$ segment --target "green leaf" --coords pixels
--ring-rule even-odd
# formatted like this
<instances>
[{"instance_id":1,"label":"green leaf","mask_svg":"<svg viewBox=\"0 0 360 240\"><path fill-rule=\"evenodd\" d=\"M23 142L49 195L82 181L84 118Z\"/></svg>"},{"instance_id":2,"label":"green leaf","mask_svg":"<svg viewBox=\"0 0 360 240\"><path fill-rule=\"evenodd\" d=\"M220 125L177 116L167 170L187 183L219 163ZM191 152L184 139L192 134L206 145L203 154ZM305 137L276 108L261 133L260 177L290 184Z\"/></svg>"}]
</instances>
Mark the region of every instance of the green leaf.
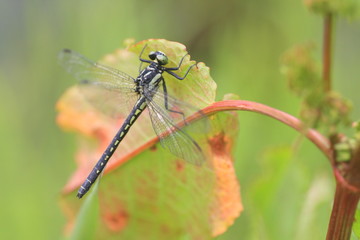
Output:
<instances>
[{"instance_id":1,"label":"green leaf","mask_svg":"<svg viewBox=\"0 0 360 240\"><path fill-rule=\"evenodd\" d=\"M236 179L231 151L237 135L238 125L237 115L230 112L222 112L211 116L206 120L191 121L186 127L203 150L208 160L201 166L192 165L176 157L161 147L153 130L147 113L142 114L131 129L110 161L101 180L98 192L99 198L99 222L94 235L106 239L142 239L145 235L147 239L192 239L196 238L207 239L222 233L231 225L242 209L238 184ZM57 107L59 111L58 122L62 127L81 133L81 143L77 156L78 168L65 187L63 208L69 220L69 226L73 224L74 218L80 210L81 200L74 198L74 193L84 180L121 124L122 119L114 120L100 114L91 108L75 88L70 88L59 101ZM190 72L186 79L179 81L165 74L169 93L199 109L206 107L214 102L216 85L209 74L209 68L200 62ZM177 66L181 58L186 54L184 45L174 42L150 39L117 51L104 57L101 62L119 69L136 77L139 70L139 54L146 44L143 59L150 51L159 50L165 52L170 60L169 66ZM182 66L178 73L181 77L189 67L195 63L186 57ZM205 133L198 130L203 124L212 126ZM98 139L98 145L88 139Z\"/></svg>"}]
</instances>

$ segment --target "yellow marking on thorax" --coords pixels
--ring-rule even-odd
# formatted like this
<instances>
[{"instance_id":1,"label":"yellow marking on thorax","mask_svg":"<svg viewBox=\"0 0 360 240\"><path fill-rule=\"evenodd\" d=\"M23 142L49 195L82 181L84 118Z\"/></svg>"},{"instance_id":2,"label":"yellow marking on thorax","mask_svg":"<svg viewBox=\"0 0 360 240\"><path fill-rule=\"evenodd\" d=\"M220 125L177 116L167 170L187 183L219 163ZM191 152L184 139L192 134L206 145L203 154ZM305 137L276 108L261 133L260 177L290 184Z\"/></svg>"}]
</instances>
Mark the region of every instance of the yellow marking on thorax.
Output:
<instances>
[{"instance_id":1,"label":"yellow marking on thorax","mask_svg":"<svg viewBox=\"0 0 360 240\"><path fill-rule=\"evenodd\" d=\"M151 86L153 86L162 75L163 74L159 73L158 74L154 76L154 77L149 84Z\"/></svg>"}]
</instances>

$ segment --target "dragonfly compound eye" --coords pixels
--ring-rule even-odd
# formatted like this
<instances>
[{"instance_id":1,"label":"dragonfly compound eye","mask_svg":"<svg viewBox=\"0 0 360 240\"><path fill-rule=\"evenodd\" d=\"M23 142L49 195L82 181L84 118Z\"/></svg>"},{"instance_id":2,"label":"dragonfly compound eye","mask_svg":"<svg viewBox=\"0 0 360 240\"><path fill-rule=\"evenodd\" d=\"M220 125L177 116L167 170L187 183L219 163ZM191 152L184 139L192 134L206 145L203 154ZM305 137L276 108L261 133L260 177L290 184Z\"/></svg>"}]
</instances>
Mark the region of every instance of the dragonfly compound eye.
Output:
<instances>
[{"instance_id":1,"label":"dragonfly compound eye","mask_svg":"<svg viewBox=\"0 0 360 240\"><path fill-rule=\"evenodd\" d=\"M149 57L151 60L155 60L156 58L156 54L157 56L156 52L153 51L149 53Z\"/></svg>"},{"instance_id":2,"label":"dragonfly compound eye","mask_svg":"<svg viewBox=\"0 0 360 240\"><path fill-rule=\"evenodd\" d=\"M162 54L158 54L156 57L159 64L162 65L166 65L168 62L168 60L167 56Z\"/></svg>"}]
</instances>

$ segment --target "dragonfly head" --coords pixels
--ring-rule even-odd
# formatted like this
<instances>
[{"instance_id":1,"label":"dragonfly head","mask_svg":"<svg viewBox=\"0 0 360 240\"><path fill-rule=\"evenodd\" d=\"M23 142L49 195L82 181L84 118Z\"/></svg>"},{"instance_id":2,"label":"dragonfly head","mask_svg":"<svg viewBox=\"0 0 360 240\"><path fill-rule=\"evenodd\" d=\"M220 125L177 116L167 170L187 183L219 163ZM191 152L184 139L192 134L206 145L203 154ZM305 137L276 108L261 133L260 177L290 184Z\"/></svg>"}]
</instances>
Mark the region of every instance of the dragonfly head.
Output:
<instances>
[{"instance_id":1,"label":"dragonfly head","mask_svg":"<svg viewBox=\"0 0 360 240\"><path fill-rule=\"evenodd\" d=\"M160 51L156 51L156 52L153 51L149 53L149 57L151 60L155 60L157 61L159 65L166 65L168 63L168 59L166 55L164 55L166 54Z\"/></svg>"}]
</instances>

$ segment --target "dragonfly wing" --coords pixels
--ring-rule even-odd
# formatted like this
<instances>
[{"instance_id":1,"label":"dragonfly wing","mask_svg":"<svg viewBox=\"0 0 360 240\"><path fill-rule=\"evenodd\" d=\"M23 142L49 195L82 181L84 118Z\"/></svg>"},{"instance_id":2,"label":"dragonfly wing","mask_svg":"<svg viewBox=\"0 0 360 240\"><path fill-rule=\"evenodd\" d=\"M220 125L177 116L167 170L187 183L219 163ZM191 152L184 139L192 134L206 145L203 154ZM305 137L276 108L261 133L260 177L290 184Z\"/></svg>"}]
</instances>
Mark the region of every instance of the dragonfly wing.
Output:
<instances>
[{"instance_id":1,"label":"dragonfly wing","mask_svg":"<svg viewBox=\"0 0 360 240\"><path fill-rule=\"evenodd\" d=\"M126 117L131 111L138 98L138 94L133 92L125 93L123 91L119 91L115 89L108 89L100 87L96 85L90 84L80 84L77 86L81 94L85 99L92 106L97 110L105 115L115 119L122 118Z\"/></svg>"},{"instance_id":2,"label":"dragonfly wing","mask_svg":"<svg viewBox=\"0 0 360 240\"><path fill-rule=\"evenodd\" d=\"M133 78L125 73L118 70L92 61L78 53L67 49L66 49L59 53L60 64L71 74L77 79L79 83L78 87L81 93L85 96L86 100L98 110L106 115L117 118L125 113L128 113L132 108L138 97L138 95L134 90L136 86Z\"/></svg>"},{"instance_id":3,"label":"dragonfly wing","mask_svg":"<svg viewBox=\"0 0 360 240\"><path fill-rule=\"evenodd\" d=\"M164 95L161 88L153 94L150 94L147 100L151 121L156 134L160 139L162 146L167 149L173 154L195 165L199 165L205 161L204 153L199 145L188 133L185 128L177 126L177 124L184 124L184 118L182 114L172 112L166 109ZM195 108L191 107L187 104L168 96L168 108L175 111L180 111L185 114L185 118L196 112Z\"/></svg>"}]
</instances>

